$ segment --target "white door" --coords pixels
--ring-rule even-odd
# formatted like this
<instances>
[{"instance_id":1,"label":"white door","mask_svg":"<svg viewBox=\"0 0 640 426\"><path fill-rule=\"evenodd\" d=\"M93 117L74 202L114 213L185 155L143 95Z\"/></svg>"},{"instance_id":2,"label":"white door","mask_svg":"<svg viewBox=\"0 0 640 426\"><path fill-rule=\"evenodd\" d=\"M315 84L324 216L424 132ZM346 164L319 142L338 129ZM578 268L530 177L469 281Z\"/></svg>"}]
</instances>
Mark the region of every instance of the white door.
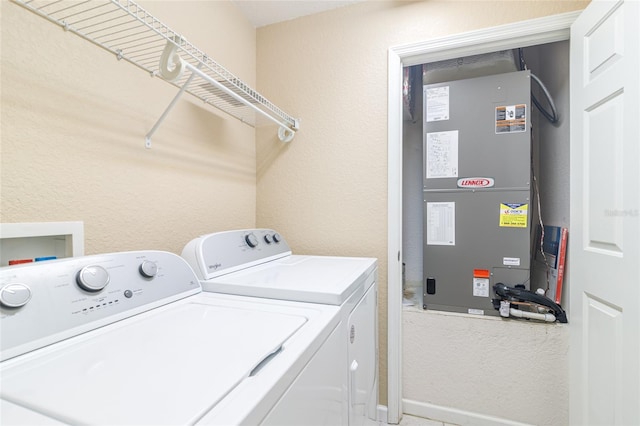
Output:
<instances>
[{"instance_id":1,"label":"white door","mask_svg":"<svg viewBox=\"0 0 640 426\"><path fill-rule=\"evenodd\" d=\"M594 0L574 23L571 30L571 163L571 232L569 244L569 267L571 271L570 306L570 420L573 425L640 425L640 172L640 1L634 0L612 2Z\"/></svg>"}]
</instances>

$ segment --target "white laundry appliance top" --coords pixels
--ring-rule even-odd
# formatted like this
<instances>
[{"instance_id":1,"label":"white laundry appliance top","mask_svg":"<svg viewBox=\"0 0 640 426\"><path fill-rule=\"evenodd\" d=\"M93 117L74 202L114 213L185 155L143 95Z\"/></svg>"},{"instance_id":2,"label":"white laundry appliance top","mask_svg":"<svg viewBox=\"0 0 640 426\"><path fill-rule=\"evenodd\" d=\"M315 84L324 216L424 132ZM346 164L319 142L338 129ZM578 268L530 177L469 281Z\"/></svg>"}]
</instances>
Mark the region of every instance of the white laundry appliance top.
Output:
<instances>
[{"instance_id":1,"label":"white laundry appliance top","mask_svg":"<svg viewBox=\"0 0 640 426\"><path fill-rule=\"evenodd\" d=\"M192 266L200 279L203 290L221 293L334 305L341 305L358 287L362 287L365 281L378 266L375 258L293 255L286 241L276 231L269 229L252 229L221 232L205 235L194 239L185 246L182 255Z\"/></svg>"},{"instance_id":2,"label":"white laundry appliance top","mask_svg":"<svg viewBox=\"0 0 640 426\"><path fill-rule=\"evenodd\" d=\"M363 281L370 272L374 264L374 260L367 258L352 258L321 256L309 256L293 255L230 274L217 277L201 283L205 290L225 293L297 301L309 302L334 305L340 305L352 294L355 288L362 285Z\"/></svg>"},{"instance_id":3,"label":"white laundry appliance top","mask_svg":"<svg viewBox=\"0 0 640 426\"><path fill-rule=\"evenodd\" d=\"M74 424L136 425L193 424L205 418L212 424L256 422L270 409L260 402L271 392L283 393L289 385L287 377L296 375L337 323L337 311L307 304L284 303L269 304L257 299L202 293L193 272L180 257L164 252L131 252L125 253L55 261L48 264L0 269L0 318L2 322L0 378L2 424L35 421L39 418Z\"/></svg>"}]
</instances>

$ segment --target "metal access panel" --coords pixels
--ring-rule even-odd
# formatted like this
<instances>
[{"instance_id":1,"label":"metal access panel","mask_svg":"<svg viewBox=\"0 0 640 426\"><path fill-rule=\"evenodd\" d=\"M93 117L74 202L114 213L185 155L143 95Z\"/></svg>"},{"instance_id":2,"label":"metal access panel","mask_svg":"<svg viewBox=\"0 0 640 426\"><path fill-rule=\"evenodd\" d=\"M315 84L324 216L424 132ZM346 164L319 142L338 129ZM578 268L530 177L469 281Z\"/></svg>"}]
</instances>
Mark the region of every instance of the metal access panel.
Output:
<instances>
[{"instance_id":1,"label":"metal access panel","mask_svg":"<svg viewBox=\"0 0 640 426\"><path fill-rule=\"evenodd\" d=\"M531 228L531 206L530 75L528 70L428 85L424 85L424 160L423 164L424 224L424 277L423 308L486 315L499 315L492 305L493 285L498 282L510 285L523 284L528 288L529 280Z\"/></svg>"}]
</instances>

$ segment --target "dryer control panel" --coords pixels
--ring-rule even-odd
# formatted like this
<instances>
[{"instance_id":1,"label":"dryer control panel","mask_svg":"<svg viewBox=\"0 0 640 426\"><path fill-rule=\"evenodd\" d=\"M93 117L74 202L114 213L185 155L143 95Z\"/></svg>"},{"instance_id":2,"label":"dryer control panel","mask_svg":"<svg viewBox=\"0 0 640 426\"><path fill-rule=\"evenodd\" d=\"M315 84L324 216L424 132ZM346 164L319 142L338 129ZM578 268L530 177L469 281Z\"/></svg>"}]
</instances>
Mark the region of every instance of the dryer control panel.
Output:
<instances>
[{"instance_id":1,"label":"dryer control panel","mask_svg":"<svg viewBox=\"0 0 640 426\"><path fill-rule=\"evenodd\" d=\"M284 238L277 231L270 229L243 229L214 233L201 236L189 242L183 250L182 255L194 268L195 272L201 280L207 280L282 257L292 255L291 250Z\"/></svg>"},{"instance_id":2,"label":"dryer control panel","mask_svg":"<svg viewBox=\"0 0 640 426\"><path fill-rule=\"evenodd\" d=\"M126 318L200 292L201 288L197 278L188 264L180 257L172 253L157 251L136 251L65 259L0 268L0 360L6 359Z\"/></svg>"}]
</instances>

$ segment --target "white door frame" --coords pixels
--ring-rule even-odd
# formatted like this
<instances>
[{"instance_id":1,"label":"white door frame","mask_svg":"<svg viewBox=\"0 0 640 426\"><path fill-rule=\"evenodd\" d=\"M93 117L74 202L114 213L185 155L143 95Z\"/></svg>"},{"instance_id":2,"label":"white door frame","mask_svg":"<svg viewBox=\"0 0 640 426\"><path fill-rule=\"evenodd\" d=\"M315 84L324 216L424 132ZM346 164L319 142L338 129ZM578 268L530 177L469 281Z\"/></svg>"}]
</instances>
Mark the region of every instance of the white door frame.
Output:
<instances>
[{"instance_id":1,"label":"white door frame","mask_svg":"<svg viewBox=\"0 0 640 426\"><path fill-rule=\"evenodd\" d=\"M388 303L388 343L387 351L388 373L388 386L387 423L398 424L402 415L402 221L402 121L403 117L402 104L402 67L515 48L567 40L570 36L570 27L581 11L577 11L519 22L416 43L408 44L390 48L388 54Z\"/></svg>"}]
</instances>

